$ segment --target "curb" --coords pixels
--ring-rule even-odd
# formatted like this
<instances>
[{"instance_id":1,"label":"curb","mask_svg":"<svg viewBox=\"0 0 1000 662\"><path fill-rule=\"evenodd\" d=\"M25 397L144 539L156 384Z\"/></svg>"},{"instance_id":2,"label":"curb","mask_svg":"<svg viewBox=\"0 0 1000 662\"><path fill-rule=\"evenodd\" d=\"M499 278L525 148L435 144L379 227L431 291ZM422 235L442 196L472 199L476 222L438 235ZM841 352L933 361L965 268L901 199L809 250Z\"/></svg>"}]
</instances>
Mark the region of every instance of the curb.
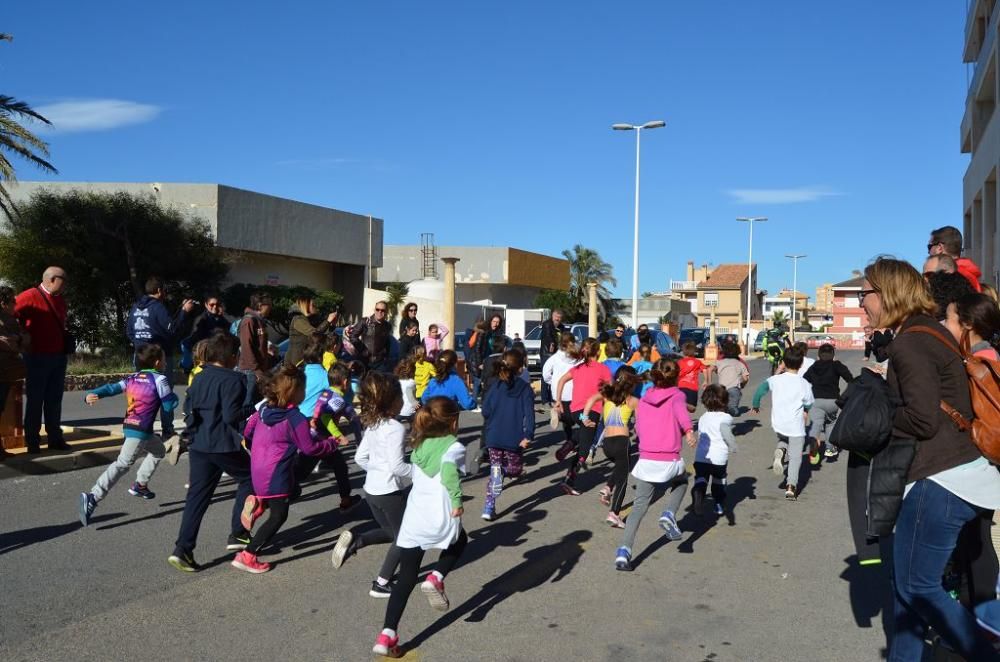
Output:
<instances>
[{"instance_id":1,"label":"curb","mask_svg":"<svg viewBox=\"0 0 1000 662\"><path fill-rule=\"evenodd\" d=\"M103 431L76 428L72 432L93 432L96 436L69 441L72 446L80 448L64 453L50 453L44 449L40 455L31 455L20 453L10 456L0 464L0 480L35 475L47 475L106 465L118 457L123 436L119 434L109 434Z\"/></svg>"}]
</instances>

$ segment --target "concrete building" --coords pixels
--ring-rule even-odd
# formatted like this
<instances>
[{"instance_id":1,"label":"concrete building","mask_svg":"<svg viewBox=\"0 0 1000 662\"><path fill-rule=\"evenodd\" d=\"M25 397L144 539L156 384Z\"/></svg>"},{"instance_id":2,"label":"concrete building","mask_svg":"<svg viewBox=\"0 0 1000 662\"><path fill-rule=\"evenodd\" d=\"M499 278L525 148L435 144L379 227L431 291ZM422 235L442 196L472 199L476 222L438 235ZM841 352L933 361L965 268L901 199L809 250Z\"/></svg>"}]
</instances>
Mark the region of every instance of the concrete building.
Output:
<instances>
[{"instance_id":1,"label":"concrete building","mask_svg":"<svg viewBox=\"0 0 1000 662\"><path fill-rule=\"evenodd\" d=\"M963 180L963 235L965 254L979 265L983 273L983 280L996 286L1000 281L1000 247L997 229L998 206L997 193L997 174L1000 167L1000 122L992 121L997 113L997 91L1000 86L997 37L1000 26L1000 9L996 0L969 0L962 60L972 67L960 132L961 152L971 154L971 159Z\"/></svg>"},{"instance_id":2,"label":"concrete building","mask_svg":"<svg viewBox=\"0 0 1000 662\"><path fill-rule=\"evenodd\" d=\"M863 328L868 325L867 315L858 300L858 294L861 290L864 280L863 276L857 276L847 280L833 285L833 324L827 331L836 334L850 334L854 340L863 335Z\"/></svg>"},{"instance_id":3,"label":"concrete building","mask_svg":"<svg viewBox=\"0 0 1000 662\"><path fill-rule=\"evenodd\" d=\"M833 284L824 284L816 288L816 296L814 309L820 312L829 313L832 311L833 303Z\"/></svg>"},{"instance_id":4,"label":"concrete building","mask_svg":"<svg viewBox=\"0 0 1000 662\"><path fill-rule=\"evenodd\" d=\"M430 248L417 245L388 245L383 248L381 267L375 270L374 281L382 285L396 281L408 283L434 275L428 271L436 268L436 256L459 257L456 267L456 300L462 302L477 302L488 301L512 308L533 308L536 296L544 289L568 290L570 282L569 264L568 260L507 247L439 246Z\"/></svg>"},{"instance_id":5,"label":"concrete building","mask_svg":"<svg viewBox=\"0 0 1000 662\"><path fill-rule=\"evenodd\" d=\"M669 294L660 294L641 298L638 302L638 323L648 325L653 328L659 328L662 319L666 318L667 323L677 324L679 328L685 328L697 326L697 317L692 314L691 307L692 302L671 297ZM618 317L630 325L632 313L632 298L615 299L618 309Z\"/></svg>"},{"instance_id":6,"label":"concrete building","mask_svg":"<svg viewBox=\"0 0 1000 662\"><path fill-rule=\"evenodd\" d=\"M763 298L763 315L765 320L772 320L776 312L780 312L786 320L791 320L793 312L793 292L788 289L782 289L774 296L767 296ZM794 311L796 316L796 327L807 324L809 296L798 291L795 297Z\"/></svg>"},{"instance_id":7,"label":"concrete building","mask_svg":"<svg viewBox=\"0 0 1000 662\"><path fill-rule=\"evenodd\" d=\"M297 285L326 290L334 290L344 295L345 311L352 314L360 313L368 263L378 268L382 262L383 220L352 213L217 184L76 182L22 182L9 188L16 201L25 201L36 191L43 188L59 192L75 190L116 193L121 192L154 196L164 207L174 207L186 215L207 222L219 248L225 250L230 267L228 282L279 285Z\"/></svg>"},{"instance_id":8,"label":"concrete building","mask_svg":"<svg viewBox=\"0 0 1000 662\"><path fill-rule=\"evenodd\" d=\"M746 263L722 264L710 269L707 264L695 269L693 261L688 261L686 279L682 281L670 280L671 297L689 302L691 306L691 312L697 319L697 326L708 326L714 308L717 326L733 330L739 329L741 324L747 324L747 287L752 290L750 317L751 322L762 320L762 293L757 288L757 265L753 264L749 280ZM763 328L759 321L756 325Z\"/></svg>"}]
</instances>

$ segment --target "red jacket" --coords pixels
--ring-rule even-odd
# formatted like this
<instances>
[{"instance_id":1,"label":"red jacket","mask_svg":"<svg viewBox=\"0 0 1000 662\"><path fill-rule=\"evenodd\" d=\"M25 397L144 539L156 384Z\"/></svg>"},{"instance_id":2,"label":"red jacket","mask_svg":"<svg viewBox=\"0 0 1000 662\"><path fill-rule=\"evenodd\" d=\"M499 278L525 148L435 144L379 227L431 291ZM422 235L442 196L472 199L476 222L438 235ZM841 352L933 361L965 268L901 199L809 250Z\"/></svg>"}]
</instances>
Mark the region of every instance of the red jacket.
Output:
<instances>
[{"instance_id":1,"label":"red jacket","mask_svg":"<svg viewBox=\"0 0 1000 662\"><path fill-rule=\"evenodd\" d=\"M970 258L960 257L955 260L957 267L957 271L969 281L976 292L982 292L980 281L982 273L978 266Z\"/></svg>"},{"instance_id":2,"label":"red jacket","mask_svg":"<svg viewBox=\"0 0 1000 662\"><path fill-rule=\"evenodd\" d=\"M33 287L19 294L15 301L15 314L31 338L30 353L35 354L64 354L64 332L67 316L67 306L63 296L49 294L39 287Z\"/></svg>"}]
</instances>

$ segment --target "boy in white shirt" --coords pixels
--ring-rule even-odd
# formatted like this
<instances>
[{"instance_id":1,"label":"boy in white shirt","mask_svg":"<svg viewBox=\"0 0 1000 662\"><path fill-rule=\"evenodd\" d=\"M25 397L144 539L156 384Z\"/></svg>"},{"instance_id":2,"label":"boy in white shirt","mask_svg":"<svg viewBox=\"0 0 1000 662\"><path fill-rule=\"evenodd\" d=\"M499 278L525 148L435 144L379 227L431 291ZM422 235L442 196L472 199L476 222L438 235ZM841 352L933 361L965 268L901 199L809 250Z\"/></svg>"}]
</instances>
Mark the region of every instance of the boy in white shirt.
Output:
<instances>
[{"instance_id":1,"label":"boy in white shirt","mask_svg":"<svg viewBox=\"0 0 1000 662\"><path fill-rule=\"evenodd\" d=\"M786 351L783 357L784 373L768 378L754 393L752 413L759 414L760 402L763 396L770 392L772 396L771 424L778 438L778 444L774 454L773 469L777 475L781 475L784 461L788 463L785 498L789 500L797 500L797 486L804 448L809 409L814 401L811 385L798 373L803 363L803 353L799 347L793 346Z\"/></svg>"}]
</instances>

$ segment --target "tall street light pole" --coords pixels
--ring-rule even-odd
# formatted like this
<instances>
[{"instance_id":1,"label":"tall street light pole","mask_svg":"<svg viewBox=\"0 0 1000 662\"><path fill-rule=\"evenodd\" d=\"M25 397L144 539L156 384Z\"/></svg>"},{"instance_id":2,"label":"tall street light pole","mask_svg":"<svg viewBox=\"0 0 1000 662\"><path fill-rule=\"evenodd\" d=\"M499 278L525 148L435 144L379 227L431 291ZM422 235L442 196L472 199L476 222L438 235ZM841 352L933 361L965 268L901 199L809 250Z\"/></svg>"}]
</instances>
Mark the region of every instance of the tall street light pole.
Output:
<instances>
[{"instance_id":1,"label":"tall street light pole","mask_svg":"<svg viewBox=\"0 0 1000 662\"><path fill-rule=\"evenodd\" d=\"M737 222L747 222L749 226L749 245L748 268L747 293L746 327L747 331L746 336L746 352L749 353L751 349L751 336L750 321L752 316L751 297L754 290L752 276L752 254L753 226L754 222L766 222L768 217L737 217Z\"/></svg>"},{"instance_id":2,"label":"tall street light pole","mask_svg":"<svg viewBox=\"0 0 1000 662\"><path fill-rule=\"evenodd\" d=\"M611 125L613 130L626 131L634 130L636 134L636 165L635 188L634 223L633 262L632 320L632 328L636 329L638 325L638 261L639 239L639 206L640 172L640 137L642 129L652 129L664 127L666 123L661 120L647 122L641 125L636 125L620 123Z\"/></svg>"},{"instance_id":3,"label":"tall street light pole","mask_svg":"<svg viewBox=\"0 0 1000 662\"><path fill-rule=\"evenodd\" d=\"M792 342L795 341L796 318L797 300L797 261L808 256L803 254L795 255L787 255L786 253L785 257L793 260L793 273L792 310L791 333Z\"/></svg>"}]
</instances>

